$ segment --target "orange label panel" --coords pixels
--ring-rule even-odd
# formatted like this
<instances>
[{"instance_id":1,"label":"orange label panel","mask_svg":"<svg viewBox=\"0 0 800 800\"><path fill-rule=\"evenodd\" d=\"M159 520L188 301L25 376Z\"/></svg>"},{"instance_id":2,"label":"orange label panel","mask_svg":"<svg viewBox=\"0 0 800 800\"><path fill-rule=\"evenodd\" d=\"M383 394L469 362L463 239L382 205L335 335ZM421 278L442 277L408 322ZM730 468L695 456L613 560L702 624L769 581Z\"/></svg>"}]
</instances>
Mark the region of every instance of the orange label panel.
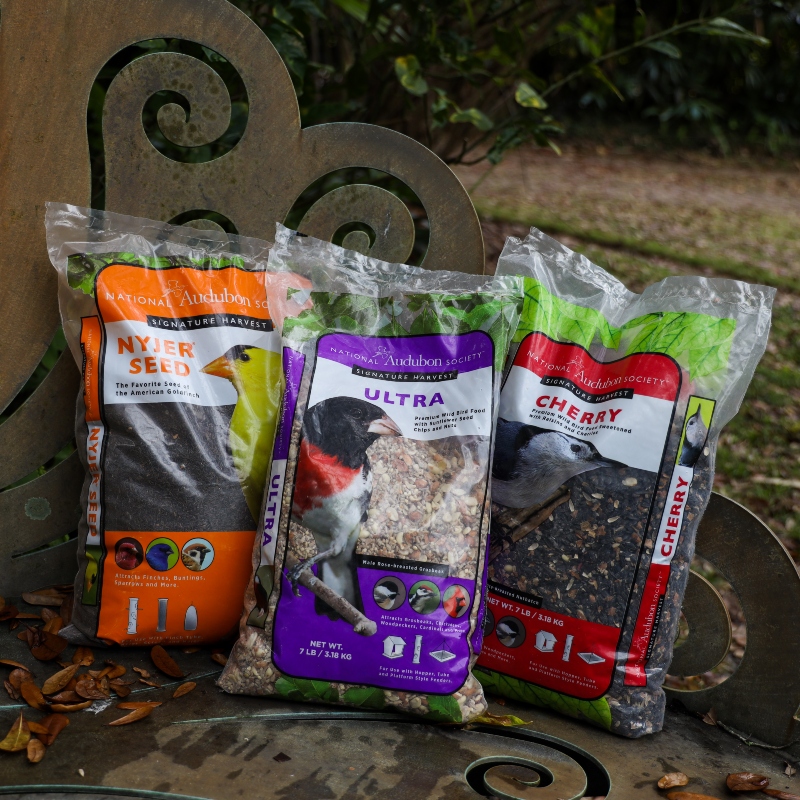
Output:
<instances>
[{"instance_id":1,"label":"orange label panel","mask_svg":"<svg viewBox=\"0 0 800 800\"><path fill-rule=\"evenodd\" d=\"M186 644L223 638L235 628L239 619L245 587L251 572L251 559L244 554L252 551L254 531L216 532L166 532L106 531L103 587L97 636L127 645Z\"/></svg>"}]
</instances>

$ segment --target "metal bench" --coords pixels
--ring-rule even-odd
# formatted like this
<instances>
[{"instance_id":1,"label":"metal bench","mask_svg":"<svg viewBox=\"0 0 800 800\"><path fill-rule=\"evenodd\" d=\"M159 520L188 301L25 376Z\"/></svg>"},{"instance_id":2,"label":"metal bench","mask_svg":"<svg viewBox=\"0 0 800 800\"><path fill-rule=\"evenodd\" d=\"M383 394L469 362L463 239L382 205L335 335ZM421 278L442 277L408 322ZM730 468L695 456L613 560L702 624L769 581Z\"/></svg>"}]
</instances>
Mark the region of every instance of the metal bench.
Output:
<instances>
[{"instance_id":1,"label":"metal bench","mask_svg":"<svg viewBox=\"0 0 800 800\"><path fill-rule=\"evenodd\" d=\"M678 768L694 778L687 790L718 794L727 771L753 770L771 776L774 788L792 786L782 761L797 753L795 712L800 705L800 580L791 558L771 531L740 505L715 494L699 532L698 553L717 568L737 593L747 620L747 648L737 671L721 685L693 692L668 690L691 713L713 709L726 726L781 750L756 749L688 714L670 710L663 734L629 742L535 708L492 705L493 713L514 713L532 722L521 728L440 729L395 716L226 696L215 690L207 655L185 656L185 667L199 677L199 690L141 724L107 733L102 717L82 713L74 720L77 746L53 748L40 769L20 758L0 757L0 793L29 797L53 792L121 796L453 798L491 795L539 799L606 795L615 798L657 797L655 782L662 773ZM270 238L275 220L284 220L305 188L334 170L361 166L386 172L407 184L423 204L431 232L425 267L480 272L484 253L479 221L467 194L448 167L422 145L390 130L350 122L302 128L289 73L263 32L225 0L36 0L0 0L0 327L0 409L8 406L37 366L59 326L54 274L45 249L43 215L48 199L90 206L90 168L86 123L88 97L96 76L116 53L135 42L163 37L194 41L224 56L236 69L247 90L250 116L241 139L221 157L204 163L182 163L165 157L151 144L141 122L143 105L159 90L181 93L191 108L164 104L157 115L162 134L177 145L196 146L216 140L228 127L231 106L225 83L206 63L181 53L149 53L119 71L107 94L102 115L107 209L170 221L222 214L240 234ZM75 453L34 480L0 493L0 594L8 597L39 586L70 581L75 571L75 540L45 549L36 549L76 529L83 471ZM42 465L72 439L79 375L66 352L34 393L0 427L0 488L9 486ZM387 260L403 261L411 251L415 228L406 207L393 194L368 184L331 190L306 212L300 230L329 240L345 223L362 222L374 232L374 243L359 231L348 235L347 245ZM722 599L712 584L693 572L684 606L690 632L670 668L673 675L698 675L720 663L731 645L731 624ZM32 660L23 643L5 634L0 641L1 655L30 663L39 678L51 671ZM6 697L0 699L0 725L10 726L19 707ZM111 656L130 666L146 663L146 653L131 651ZM514 780L537 768L544 785L534 788ZM272 760L282 751L290 760Z\"/></svg>"}]
</instances>

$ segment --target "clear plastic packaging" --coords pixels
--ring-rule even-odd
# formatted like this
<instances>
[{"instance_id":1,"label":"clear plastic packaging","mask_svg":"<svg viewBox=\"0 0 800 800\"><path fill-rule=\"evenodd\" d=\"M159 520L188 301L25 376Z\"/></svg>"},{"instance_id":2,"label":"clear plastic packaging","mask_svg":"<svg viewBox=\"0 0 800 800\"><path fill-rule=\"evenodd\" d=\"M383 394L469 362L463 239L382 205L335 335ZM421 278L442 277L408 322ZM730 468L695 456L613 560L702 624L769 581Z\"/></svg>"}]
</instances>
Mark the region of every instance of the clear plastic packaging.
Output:
<instances>
[{"instance_id":1,"label":"clear plastic packaging","mask_svg":"<svg viewBox=\"0 0 800 800\"><path fill-rule=\"evenodd\" d=\"M73 623L60 633L73 642L137 644L213 642L234 631L241 605L282 392L280 341L269 314L265 276L269 242L52 203L46 215L49 254L59 276L59 300L66 339L82 374L83 386L77 402L76 433L79 454L87 470L82 496Z\"/></svg>"},{"instance_id":2,"label":"clear plastic packaging","mask_svg":"<svg viewBox=\"0 0 800 800\"><path fill-rule=\"evenodd\" d=\"M239 636L219 683L225 691L416 713L431 721L464 723L486 711L484 696L471 671L480 648L493 431L502 370L521 304L520 282L514 278L497 279L389 265L279 227L270 261L275 298L270 306L283 334L286 389L267 492Z\"/></svg>"},{"instance_id":3,"label":"clear plastic packaging","mask_svg":"<svg viewBox=\"0 0 800 800\"><path fill-rule=\"evenodd\" d=\"M493 508L487 619L484 647L476 673L488 691L550 707L632 738L661 730L665 699L662 684L671 659L697 528L711 491L719 430L735 415L767 342L774 290L731 280L672 276L636 295L599 267L533 228L526 240L509 239L499 260L497 274L524 276L525 301L501 396L492 483Z\"/></svg>"}]
</instances>

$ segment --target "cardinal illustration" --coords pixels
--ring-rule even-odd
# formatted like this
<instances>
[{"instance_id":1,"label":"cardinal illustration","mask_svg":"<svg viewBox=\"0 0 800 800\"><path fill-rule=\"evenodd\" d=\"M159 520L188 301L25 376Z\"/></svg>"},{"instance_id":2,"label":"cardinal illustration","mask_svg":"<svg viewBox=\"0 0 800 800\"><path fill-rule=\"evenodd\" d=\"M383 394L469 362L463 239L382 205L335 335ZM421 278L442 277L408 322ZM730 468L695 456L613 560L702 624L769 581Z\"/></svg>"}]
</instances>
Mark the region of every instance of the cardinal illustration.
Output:
<instances>
[{"instance_id":1,"label":"cardinal illustration","mask_svg":"<svg viewBox=\"0 0 800 800\"><path fill-rule=\"evenodd\" d=\"M367 450L380 436L401 436L401 430L378 406L363 400L346 397L333 397L318 403L306 411L303 421L302 438L295 481L292 518L313 533L318 553L289 571L288 576L296 594L300 594L296 584L303 570L319 563L319 579L362 612L364 607L357 587L356 570L353 556L361 525L366 519L372 493L373 482ZM315 605L317 613L336 621L341 616L317 597Z\"/></svg>"},{"instance_id":2,"label":"cardinal illustration","mask_svg":"<svg viewBox=\"0 0 800 800\"><path fill-rule=\"evenodd\" d=\"M196 571L201 571L205 560L211 552L211 548L202 543L196 542L185 545L181 553L181 558L182 562L189 570Z\"/></svg>"},{"instance_id":3,"label":"cardinal illustration","mask_svg":"<svg viewBox=\"0 0 800 800\"><path fill-rule=\"evenodd\" d=\"M498 418L496 441L492 475L492 500L510 508L527 508L544 502L566 482L581 473L603 467L626 466L621 463L603 457L592 444L561 433L514 421Z\"/></svg>"},{"instance_id":4,"label":"cardinal illustration","mask_svg":"<svg viewBox=\"0 0 800 800\"><path fill-rule=\"evenodd\" d=\"M238 397L229 428L229 447L246 502L254 520L258 519L269 466L281 395L282 371L280 354L250 345L236 345L221 356L203 367L202 373L229 380L233 384Z\"/></svg>"},{"instance_id":5,"label":"cardinal illustration","mask_svg":"<svg viewBox=\"0 0 800 800\"><path fill-rule=\"evenodd\" d=\"M115 553L115 562L121 569L130 570L134 569L141 564L143 556L140 548L136 543L129 540L122 540L116 544Z\"/></svg>"},{"instance_id":6,"label":"cardinal illustration","mask_svg":"<svg viewBox=\"0 0 800 800\"><path fill-rule=\"evenodd\" d=\"M452 617L456 618L462 615L468 606L468 599L463 589L459 586L455 586L452 591L449 597L443 602L443 606L447 614Z\"/></svg>"},{"instance_id":7,"label":"cardinal illustration","mask_svg":"<svg viewBox=\"0 0 800 800\"><path fill-rule=\"evenodd\" d=\"M147 551L145 556L148 563L152 568L158 571L165 571L169 569L169 558L176 553L171 544L161 542L151 546Z\"/></svg>"}]
</instances>

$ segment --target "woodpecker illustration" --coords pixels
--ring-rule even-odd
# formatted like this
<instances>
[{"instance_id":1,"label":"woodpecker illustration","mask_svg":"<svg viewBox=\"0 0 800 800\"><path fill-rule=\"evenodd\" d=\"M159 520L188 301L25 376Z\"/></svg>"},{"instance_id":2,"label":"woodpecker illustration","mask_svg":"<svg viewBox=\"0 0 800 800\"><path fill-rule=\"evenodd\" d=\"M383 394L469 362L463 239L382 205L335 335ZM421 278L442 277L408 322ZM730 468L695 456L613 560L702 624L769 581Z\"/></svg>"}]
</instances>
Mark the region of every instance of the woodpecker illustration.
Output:
<instances>
[{"instance_id":1,"label":"woodpecker illustration","mask_svg":"<svg viewBox=\"0 0 800 800\"><path fill-rule=\"evenodd\" d=\"M708 429L702 417L700 408L698 407L694 414L689 418L686 424L684 442L681 452L679 462L680 466L694 467L704 448L708 433Z\"/></svg>"},{"instance_id":2,"label":"woodpecker illustration","mask_svg":"<svg viewBox=\"0 0 800 800\"><path fill-rule=\"evenodd\" d=\"M318 403L306 411L303 421L302 436L295 480L292 513L292 519L312 532L317 546L317 554L291 569L287 575L295 594L300 594L296 584L303 570L319 563L319 579L362 612L363 604L357 587L356 570L353 556L361 525L367 518L373 483L367 449L381 436L398 436L403 435L396 423L374 404L348 397L333 397ZM336 621L340 615L317 597L314 603L317 613Z\"/></svg>"},{"instance_id":3,"label":"woodpecker illustration","mask_svg":"<svg viewBox=\"0 0 800 800\"><path fill-rule=\"evenodd\" d=\"M376 585L373 590L373 598L378 606L386 610L390 610L397 596L398 590L392 584L384 583L386 584Z\"/></svg>"},{"instance_id":4,"label":"woodpecker illustration","mask_svg":"<svg viewBox=\"0 0 800 800\"><path fill-rule=\"evenodd\" d=\"M623 463L604 458L591 443L579 440L562 433L500 418L498 422L492 476L492 500L510 508L525 508L543 503L566 482L577 475L587 471L603 467L624 467Z\"/></svg>"},{"instance_id":5,"label":"woodpecker illustration","mask_svg":"<svg viewBox=\"0 0 800 800\"><path fill-rule=\"evenodd\" d=\"M417 587L409 596L409 604L416 613L430 613L438 603L438 599L435 592L430 588L424 584Z\"/></svg>"},{"instance_id":6,"label":"woodpecker illustration","mask_svg":"<svg viewBox=\"0 0 800 800\"><path fill-rule=\"evenodd\" d=\"M160 542L150 547L147 551L145 556L148 563L153 569L160 571L165 571L169 569L169 558L176 552L169 543Z\"/></svg>"},{"instance_id":7,"label":"woodpecker illustration","mask_svg":"<svg viewBox=\"0 0 800 800\"><path fill-rule=\"evenodd\" d=\"M117 543L115 550L115 562L121 569L130 570L134 569L141 564L143 556L140 548L135 543L128 540L123 540Z\"/></svg>"},{"instance_id":8,"label":"woodpecker illustration","mask_svg":"<svg viewBox=\"0 0 800 800\"><path fill-rule=\"evenodd\" d=\"M212 551L207 545L197 542L188 544L184 547L181 553L181 559L184 565L189 569L193 571L201 571L203 568L203 564L206 558Z\"/></svg>"},{"instance_id":9,"label":"woodpecker illustration","mask_svg":"<svg viewBox=\"0 0 800 800\"><path fill-rule=\"evenodd\" d=\"M228 380L233 384L238 397L229 428L229 444L234 464L245 499L254 521L258 520L271 454L282 390L282 363L280 354L250 345L235 345L224 354L202 368L203 373Z\"/></svg>"}]
</instances>

